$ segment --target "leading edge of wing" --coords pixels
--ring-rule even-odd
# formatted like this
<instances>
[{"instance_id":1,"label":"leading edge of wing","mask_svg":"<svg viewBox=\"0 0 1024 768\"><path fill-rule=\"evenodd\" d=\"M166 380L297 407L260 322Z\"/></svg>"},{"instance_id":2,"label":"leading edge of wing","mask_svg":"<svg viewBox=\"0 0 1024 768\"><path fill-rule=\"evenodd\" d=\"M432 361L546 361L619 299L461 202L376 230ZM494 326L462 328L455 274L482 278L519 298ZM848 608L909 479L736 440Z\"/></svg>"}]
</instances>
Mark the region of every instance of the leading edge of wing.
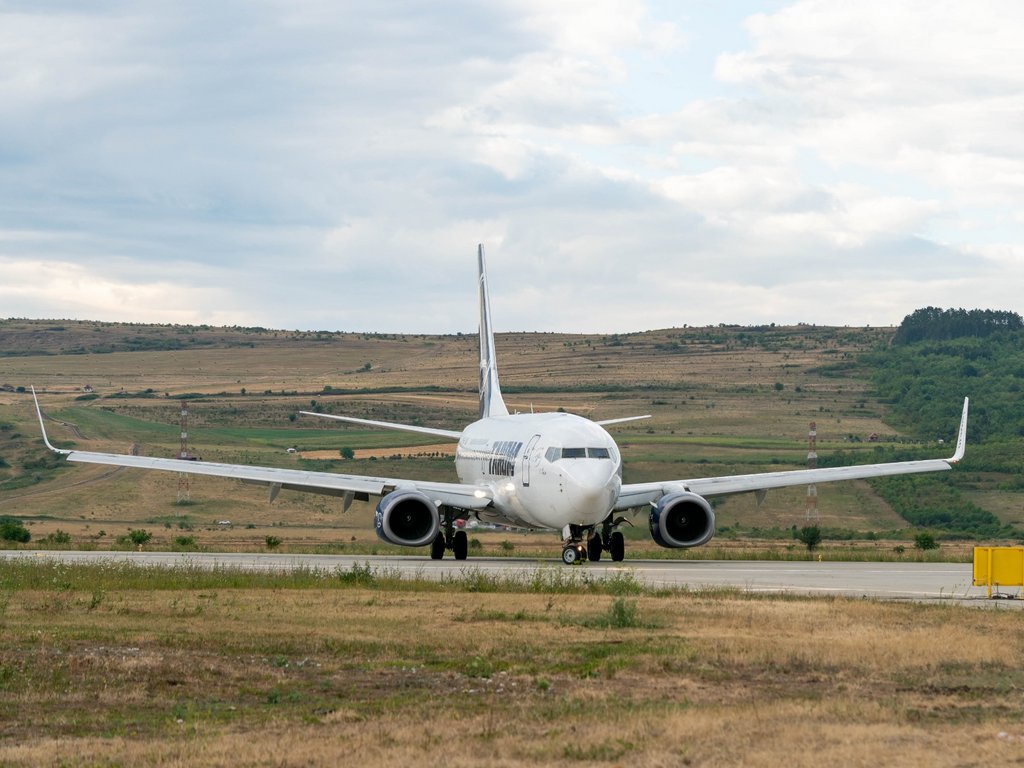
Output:
<instances>
[{"instance_id":1,"label":"leading edge of wing","mask_svg":"<svg viewBox=\"0 0 1024 768\"><path fill-rule=\"evenodd\" d=\"M330 419L361 425L424 434L456 440L461 439L462 431L456 431L402 424L344 416L314 412L300 411L301 414L316 417Z\"/></svg>"},{"instance_id":2,"label":"leading edge of wing","mask_svg":"<svg viewBox=\"0 0 1024 768\"><path fill-rule=\"evenodd\" d=\"M66 451L68 461L211 476L240 480L245 482L331 495L347 492L362 493L375 496L383 496L398 488L417 489L439 503L466 509L481 509L489 505L492 495L486 488L462 484L350 475L304 470L183 460L172 458L150 457L82 451Z\"/></svg>"},{"instance_id":3,"label":"leading edge of wing","mask_svg":"<svg viewBox=\"0 0 1024 768\"><path fill-rule=\"evenodd\" d=\"M932 459L826 468L797 470L634 484L623 484L616 508L625 509L653 502L669 492L688 491L704 496L712 496L755 491L763 491L790 486L949 470L964 457L965 450L969 399L965 397L954 456L947 459Z\"/></svg>"}]
</instances>

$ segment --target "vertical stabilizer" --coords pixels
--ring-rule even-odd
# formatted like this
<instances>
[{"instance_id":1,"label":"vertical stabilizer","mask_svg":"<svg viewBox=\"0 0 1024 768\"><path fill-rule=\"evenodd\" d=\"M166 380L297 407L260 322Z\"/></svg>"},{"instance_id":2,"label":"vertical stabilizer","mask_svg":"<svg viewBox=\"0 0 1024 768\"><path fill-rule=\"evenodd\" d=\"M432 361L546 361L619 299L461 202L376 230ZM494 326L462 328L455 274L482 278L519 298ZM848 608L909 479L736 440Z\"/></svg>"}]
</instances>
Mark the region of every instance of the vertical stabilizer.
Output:
<instances>
[{"instance_id":1,"label":"vertical stabilizer","mask_svg":"<svg viewBox=\"0 0 1024 768\"><path fill-rule=\"evenodd\" d=\"M478 248L480 323L479 327L480 339L480 418L509 415L503 400L500 390L496 365L494 341L489 302L489 297L483 247L481 243Z\"/></svg>"}]
</instances>

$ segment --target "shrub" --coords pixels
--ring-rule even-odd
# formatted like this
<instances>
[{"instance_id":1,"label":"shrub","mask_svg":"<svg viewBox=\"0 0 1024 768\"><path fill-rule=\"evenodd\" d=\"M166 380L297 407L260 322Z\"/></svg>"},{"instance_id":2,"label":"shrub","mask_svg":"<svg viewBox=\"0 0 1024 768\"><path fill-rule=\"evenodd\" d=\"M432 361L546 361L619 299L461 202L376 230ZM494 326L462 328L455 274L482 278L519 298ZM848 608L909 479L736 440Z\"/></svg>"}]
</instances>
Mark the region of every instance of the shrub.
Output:
<instances>
[{"instance_id":1,"label":"shrub","mask_svg":"<svg viewBox=\"0 0 1024 768\"><path fill-rule=\"evenodd\" d=\"M267 535L265 538L265 542L268 549L274 549L278 547L281 543L281 539L279 537L272 535Z\"/></svg>"},{"instance_id":2,"label":"shrub","mask_svg":"<svg viewBox=\"0 0 1024 768\"><path fill-rule=\"evenodd\" d=\"M818 526L809 526L801 528L797 531L796 538L807 547L809 552L813 551L820 543L822 539L821 531Z\"/></svg>"},{"instance_id":3,"label":"shrub","mask_svg":"<svg viewBox=\"0 0 1024 768\"><path fill-rule=\"evenodd\" d=\"M931 533L923 532L914 536L914 545L916 549L923 551L935 549L939 546L934 537Z\"/></svg>"},{"instance_id":4,"label":"shrub","mask_svg":"<svg viewBox=\"0 0 1024 768\"><path fill-rule=\"evenodd\" d=\"M133 529L129 531L128 538L130 542L136 545L142 545L150 541L152 537L152 534L144 529Z\"/></svg>"},{"instance_id":5,"label":"shrub","mask_svg":"<svg viewBox=\"0 0 1024 768\"><path fill-rule=\"evenodd\" d=\"M26 543L30 540L31 536L30 532L18 521L8 519L0 523L0 539L7 541L12 541L22 543Z\"/></svg>"},{"instance_id":6,"label":"shrub","mask_svg":"<svg viewBox=\"0 0 1024 768\"><path fill-rule=\"evenodd\" d=\"M71 543L71 538L70 534L58 528L57 530L48 534L40 540L42 544L53 545L62 545Z\"/></svg>"}]
</instances>

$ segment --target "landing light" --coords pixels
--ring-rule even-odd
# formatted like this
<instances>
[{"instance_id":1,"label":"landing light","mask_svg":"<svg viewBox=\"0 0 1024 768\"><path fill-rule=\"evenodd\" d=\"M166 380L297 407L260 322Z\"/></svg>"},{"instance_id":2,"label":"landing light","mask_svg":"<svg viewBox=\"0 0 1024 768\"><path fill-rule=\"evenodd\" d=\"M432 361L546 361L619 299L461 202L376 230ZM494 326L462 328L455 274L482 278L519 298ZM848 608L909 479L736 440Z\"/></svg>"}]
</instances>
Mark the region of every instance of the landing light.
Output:
<instances>
[{"instance_id":1,"label":"landing light","mask_svg":"<svg viewBox=\"0 0 1024 768\"><path fill-rule=\"evenodd\" d=\"M481 499L486 497L486 492L482 490L478 489L476 490L475 490L473 494L475 498Z\"/></svg>"},{"instance_id":2,"label":"landing light","mask_svg":"<svg viewBox=\"0 0 1024 768\"><path fill-rule=\"evenodd\" d=\"M509 493L513 493L515 490L515 484L512 482L508 482L504 487L505 492Z\"/></svg>"}]
</instances>

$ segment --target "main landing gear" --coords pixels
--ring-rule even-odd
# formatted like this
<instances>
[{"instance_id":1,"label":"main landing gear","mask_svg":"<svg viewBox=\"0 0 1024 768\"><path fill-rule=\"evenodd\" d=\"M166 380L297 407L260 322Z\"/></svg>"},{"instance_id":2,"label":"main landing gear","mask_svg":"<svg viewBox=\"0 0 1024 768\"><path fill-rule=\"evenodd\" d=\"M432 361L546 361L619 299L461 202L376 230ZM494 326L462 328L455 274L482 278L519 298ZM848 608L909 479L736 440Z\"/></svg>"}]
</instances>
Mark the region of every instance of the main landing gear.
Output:
<instances>
[{"instance_id":1,"label":"main landing gear","mask_svg":"<svg viewBox=\"0 0 1024 768\"><path fill-rule=\"evenodd\" d=\"M430 557L434 560L442 560L445 550L452 550L455 560L466 560L468 553L468 538L465 530L454 530L454 520L447 516L444 522L444 531L438 532L431 545Z\"/></svg>"},{"instance_id":2,"label":"main landing gear","mask_svg":"<svg viewBox=\"0 0 1024 768\"><path fill-rule=\"evenodd\" d=\"M563 533L563 544L562 559L565 564L570 565L588 560L592 562L599 562L603 552L607 552L614 562L623 562L625 545L623 534L617 528L623 523L629 523L623 516L615 520L610 515L599 527L570 525Z\"/></svg>"}]
</instances>

